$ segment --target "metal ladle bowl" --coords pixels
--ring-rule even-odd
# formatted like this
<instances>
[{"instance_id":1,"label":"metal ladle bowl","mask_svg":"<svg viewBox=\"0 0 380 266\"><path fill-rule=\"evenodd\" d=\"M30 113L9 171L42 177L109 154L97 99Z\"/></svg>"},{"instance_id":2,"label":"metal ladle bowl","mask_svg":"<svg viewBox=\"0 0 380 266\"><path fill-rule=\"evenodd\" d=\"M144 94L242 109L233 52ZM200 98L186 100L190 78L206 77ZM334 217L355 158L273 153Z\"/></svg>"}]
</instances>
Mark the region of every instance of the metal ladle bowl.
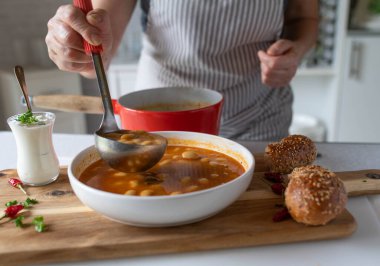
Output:
<instances>
[{"instance_id":1,"label":"metal ladle bowl","mask_svg":"<svg viewBox=\"0 0 380 266\"><path fill-rule=\"evenodd\" d=\"M154 166L162 157L166 149L167 141L165 138L159 135L150 133L136 133L136 131L124 130L116 129L109 131L111 129L107 126L96 131L95 138L95 145L103 160L104 160L114 169L124 172L142 172ZM128 144L112 139L106 135L111 133L112 134L132 134L137 135L148 134L154 137L154 139L159 141L159 144L153 143L149 145L133 144Z\"/></svg>"}]
</instances>

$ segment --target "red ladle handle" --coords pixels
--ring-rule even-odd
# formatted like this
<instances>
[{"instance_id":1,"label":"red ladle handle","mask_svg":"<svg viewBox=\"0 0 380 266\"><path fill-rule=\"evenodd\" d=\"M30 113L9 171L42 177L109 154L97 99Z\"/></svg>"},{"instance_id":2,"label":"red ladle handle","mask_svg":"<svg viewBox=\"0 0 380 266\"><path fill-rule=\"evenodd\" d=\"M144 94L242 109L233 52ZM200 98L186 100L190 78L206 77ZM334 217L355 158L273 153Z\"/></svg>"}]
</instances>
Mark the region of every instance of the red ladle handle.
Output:
<instances>
[{"instance_id":1,"label":"red ladle handle","mask_svg":"<svg viewBox=\"0 0 380 266\"><path fill-rule=\"evenodd\" d=\"M73 0L73 5L76 7L80 8L83 12L85 14L86 14L92 10L93 10L93 8L91 0ZM100 45L96 46L92 45L85 40L83 38L83 44L85 52L88 54L94 53L97 54L101 53L103 50L102 45Z\"/></svg>"}]
</instances>

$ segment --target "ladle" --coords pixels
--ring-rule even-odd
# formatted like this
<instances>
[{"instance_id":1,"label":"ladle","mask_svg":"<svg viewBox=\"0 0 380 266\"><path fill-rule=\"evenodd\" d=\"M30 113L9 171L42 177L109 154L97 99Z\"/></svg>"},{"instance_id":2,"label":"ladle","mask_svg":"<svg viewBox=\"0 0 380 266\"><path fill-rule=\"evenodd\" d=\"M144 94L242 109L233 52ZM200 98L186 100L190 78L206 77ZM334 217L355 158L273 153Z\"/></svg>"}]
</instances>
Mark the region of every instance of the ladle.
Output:
<instances>
[{"instance_id":1,"label":"ladle","mask_svg":"<svg viewBox=\"0 0 380 266\"><path fill-rule=\"evenodd\" d=\"M167 141L163 136L142 131L120 130L117 125L114 115L113 108L108 85L101 57L102 46L92 46L83 39L84 48L87 53L91 53L101 95L104 108L104 112L102 122L100 127L95 133L95 145L101 157L114 169L125 172L139 172L147 170L156 164L162 157L166 149ZM128 134L134 135L134 139L151 139L150 144L143 145L140 143L123 143L110 137L113 135L121 135ZM74 0L74 5L80 8L86 14L93 9L91 0Z\"/></svg>"},{"instance_id":2,"label":"ladle","mask_svg":"<svg viewBox=\"0 0 380 266\"><path fill-rule=\"evenodd\" d=\"M156 134L153 134L142 131L120 130L117 126L113 111L112 103L100 55L101 54L93 54L93 60L98 80L99 88L101 93L104 110L103 119L100 127L95 133L95 144L101 156L112 168L125 172L138 172L147 170L157 163L162 157L166 149L167 142L165 138ZM149 138L153 140L150 145L144 145L136 143L130 144L124 143L110 137L117 134L122 135L127 134L136 136L133 139L138 139Z\"/></svg>"}]
</instances>

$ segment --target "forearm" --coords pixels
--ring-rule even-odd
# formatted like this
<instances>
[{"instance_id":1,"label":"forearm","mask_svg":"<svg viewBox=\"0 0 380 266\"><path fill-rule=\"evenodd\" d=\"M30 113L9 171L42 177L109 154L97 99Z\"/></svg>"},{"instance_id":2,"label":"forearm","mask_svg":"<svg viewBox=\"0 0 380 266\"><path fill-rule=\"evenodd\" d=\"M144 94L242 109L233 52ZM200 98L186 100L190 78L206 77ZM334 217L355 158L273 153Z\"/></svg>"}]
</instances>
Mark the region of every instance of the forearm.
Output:
<instances>
[{"instance_id":1,"label":"forearm","mask_svg":"<svg viewBox=\"0 0 380 266\"><path fill-rule=\"evenodd\" d=\"M131 17L136 4L136 0L92 0L94 10L95 8L103 9L107 11L110 17L110 21L111 25L113 39L112 46L107 63L109 63L112 58L115 54L119 46L126 28Z\"/></svg>"},{"instance_id":2,"label":"forearm","mask_svg":"<svg viewBox=\"0 0 380 266\"><path fill-rule=\"evenodd\" d=\"M284 29L284 33L283 38L293 41L297 47L296 52L301 59L307 51L315 45L318 35L318 25L319 21L318 12L318 1L314 0L289 0L287 11L285 15Z\"/></svg>"}]
</instances>

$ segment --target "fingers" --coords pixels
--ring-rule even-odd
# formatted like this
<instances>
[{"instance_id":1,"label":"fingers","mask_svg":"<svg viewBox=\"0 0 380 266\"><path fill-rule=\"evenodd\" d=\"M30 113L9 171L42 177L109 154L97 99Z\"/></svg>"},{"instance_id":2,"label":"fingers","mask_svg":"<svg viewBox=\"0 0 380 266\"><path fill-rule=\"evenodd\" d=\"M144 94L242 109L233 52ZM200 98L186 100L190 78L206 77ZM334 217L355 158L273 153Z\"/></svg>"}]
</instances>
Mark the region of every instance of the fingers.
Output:
<instances>
[{"instance_id":1,"label":"fingers","mask_svg":"<svg viewBox=\"0 0 380 266\"><path fill-rule=\"evenodd\" d=\"M287 86L296 73L296 69L281 69L277 70L269 69L265 64L261 64L261 77L262 83L272 88L279 88Z\"/></svg>"},{"instance_id":2,"label":"fingers","mask_svg":"<svg viewBox=\"0 0 380 266\"><path fill-rule=\"evenodd\" d=\"M88 42L93 45L97 45L101 44L101 34L100 30L92 25L88 22L84 13L80 9L75 7L71 5L66 5L58 8L56 16L59 20L66 24L69 27L81 35Z\"/></svg>"},{"instance_id":3,"label":"fingers","mask_svg":"<svg viewBox=\"0 0 380 266\"><path fill-rule=\"evenodd\" d=\"M266 85L270 87L277 88L287 86L296 73L299 61L297 55L294 51L294 47L291 41L283 40L285 41L280 40L273 44L268 50L272 50L269 52L259 51L258 56L260 61L261 71L261 76L262 82Z\"/></svg>"},{"instance_id":4,"label":"fingers","mask_svg":"<svg viewBox=\"0 0 380 266\"><path fill-rule=\"evenodd\" d=\"M61 60L79 63L83 62L84 63L91 62L91 56L85 53L83 47L82 37L76 32L72 30L65 24L54 20L50 20L48 24L49 29L53 29L54 30L49 30L45 40L47 44L49 53L54 62L56 60Z\"/></svg>"},{"instance_id":5,"label":"fingers","mask_svg":"<svg viewBox=\"0 0 380 266\"><path fill-rule=\"evenodd\" d=\"M100 43L102 44L103 50L103 60L108 60L111 53L113 41L112 31L110 18L106 11L101 9L96 9L91 11L87 14L86 18L89 24L90 24L98 29L100 33L98 37L100 38Z\"/></svg>"},{"instance_id":6,"label":"fingers","mask_svg":"<svg viewBox=\"0 0 380 266\"><path fill-rule=\"evenodd\" d=\"M291 49L292 47L293 49L293 44L291 41L283 39L281 39L277 41L270 46L267 51L267 54L273 56L279 56L285 53Z\"/></svg>"},{"instance_id":7,"label":"fingers","mask_svg":"<svg viewBox=\"0 0 380 266\"><path fill-rule=\"evenodd\" d=\"M105 10L99 9L95 9L88 13L86 17L87 21L92 25L97 28L100 32L100 40L102 44L107 46L112 36L112 32L110 18Z\"/></svg>"},{"instance_id":8,"label":"fingers","mask_svg":"<svg viewBox=\"0 0 380 266\"><path fill-rule=\"evenodd\" d=\"M54 17L49 20L48 25L48 32L45 39L48 49L49 56L54 63L58 66L58 68L65 71L78 72L87 77L95 77L95 73L93 67L91 55L86 54L83 47L83 39L93 45L103 44L103 48L104 58L108 58L108 54L111 50L112 44L112 34L109 17L105 11L100 9L91 11L86 15L79 9L71 5L66 5L58 8Z\"/></svg>"},{"instance_id":9,"label":"fingers","mask_svg":"<svg viewBox=\"0 0 380 266\"><path fill-rule=\"evenodd\" d=\"M263 51L259 51L258 54L259 59L261 63L266 65L271 69L283 69L292 67L296 67L298 64L298 60L295 55L291 50L287 53L279 56L273 56L269 55Z\"/></svg>"}]
</instances>

